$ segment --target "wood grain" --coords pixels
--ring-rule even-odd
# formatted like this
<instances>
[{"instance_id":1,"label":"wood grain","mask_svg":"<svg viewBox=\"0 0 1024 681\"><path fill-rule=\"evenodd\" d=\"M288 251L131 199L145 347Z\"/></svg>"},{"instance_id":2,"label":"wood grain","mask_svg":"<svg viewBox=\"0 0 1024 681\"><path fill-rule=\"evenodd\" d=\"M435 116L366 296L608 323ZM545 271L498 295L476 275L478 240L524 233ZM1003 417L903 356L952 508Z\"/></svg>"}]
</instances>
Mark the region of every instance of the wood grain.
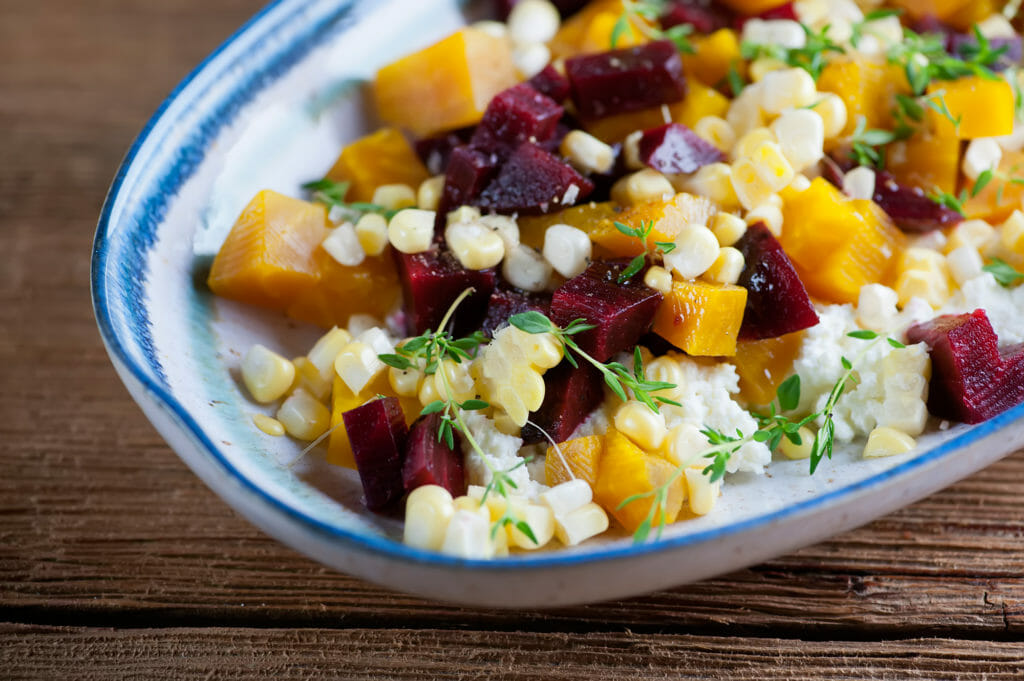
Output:
<instances>
[{"instance_id":1,"label":"wood grain","mask_svg":"<svg viewBox=\"0 0 1024 681\"><path fill-rule=\"evenodd\" d=\"M319 566L267 538L229 510L191 474L149 426L116 377L96 333L88 295L90 243L105 189L136 132L174 84L261 5L257 0L110 0L0 1L0 428L0 624L0 677L87 678L234 676L393 678L482 677L501 669L508 678L1020 678L1024 614L1024 453L1019 453L937 495L841 537L732 575L638 599L551 611L511 612L458 608L396 594Z\"/></svg>"}]
</instances>

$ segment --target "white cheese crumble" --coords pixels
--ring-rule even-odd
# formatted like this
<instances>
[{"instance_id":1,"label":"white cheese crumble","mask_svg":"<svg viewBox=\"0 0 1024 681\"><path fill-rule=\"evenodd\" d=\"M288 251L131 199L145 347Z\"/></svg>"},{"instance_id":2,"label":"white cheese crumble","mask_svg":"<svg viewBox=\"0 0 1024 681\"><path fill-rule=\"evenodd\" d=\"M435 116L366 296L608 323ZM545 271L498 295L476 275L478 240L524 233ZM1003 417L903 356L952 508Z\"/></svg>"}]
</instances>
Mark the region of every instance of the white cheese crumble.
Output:
<instances>
[{"instance_id":1,"label":"white cheese crumble","mask_svg":"<svg viewBox=\"0 0 1024 681\"><path fill-rule=\"evenodd\" d=\"M497 470L511 471L508 475L517 486L516 492L532 500L548 488L543 484L532 479L528 467L520 463L524 460L518 455L523 443L521 438L501 433L496 427L493 420L481 413L473 411L463 413L463 417L470 432L482 451L487 453L492 467ZM468 438L462 437L462 444L468 484L486 486L492 479L491 470L469 443Z\"/></svg>"},{"instance_id":2,"label":"white cheese crumble","mask_svg":"<svg viewBox=\"0 0 1024 681\"><path fill-rule=\"evenodd\" d=\"M968 313L980 308L984 309L992 325L1001 346L1024 342L1024 287L1006 288L998 284L992 274L984 271L982 274L964 283L937 313L940 314L955 314Z\"/></svg>"}]
</instances>

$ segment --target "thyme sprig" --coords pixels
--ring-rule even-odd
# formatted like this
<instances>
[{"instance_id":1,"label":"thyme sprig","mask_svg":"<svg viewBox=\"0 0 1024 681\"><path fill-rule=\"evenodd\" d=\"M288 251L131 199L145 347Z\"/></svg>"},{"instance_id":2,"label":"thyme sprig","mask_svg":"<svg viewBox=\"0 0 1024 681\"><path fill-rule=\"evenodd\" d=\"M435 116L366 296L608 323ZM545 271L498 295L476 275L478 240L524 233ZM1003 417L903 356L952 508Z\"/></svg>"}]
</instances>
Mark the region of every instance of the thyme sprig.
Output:
<instances>
[{"instance_id":1,"label":"thyme sprig","mask_svg":"<svg viewBox=\"0 0 1024 681\"><path fill-rule=\"evenodd\" d=\"M826 65L828 53L845 54L845 49L828 36L829 25L824 26L818 32L802 24L801 25L807 36L803 47L790 48L775 44L763 44L746 41L740 44L741 55L744 59L751 60L763 57L771 58L785 63L790 66L804 69L817 81Z\"/></svg>"},{"instance_id":2,"label":"thyme sprig","mask_svg":"<svg viewBox=\"0 0 1024 681\"><path fill-rule=\"evenodd\" d=\"M659 19L665 13L668 4L667 0L622 0L622 11L616 20L610 35L610 48L615 49L621 39L627 32L640 34L652 40L669 40L674 43L678 51L683 54L694 54L695 50L687 37L694 31L691 24L680 24L664 30L658 26Z\"/></svg>"},{"instance_id":3,"label":"thyme sprig","mask_svg":"<svg viewBox=\"0 0 1024 681\"><path fill-rule=\"evenodd\" d=\"M904 27L904 40L890 48L887 55L889 62L902 66L913 94L917 96L924 94L933 80L953 80L965 76L976 75L989 80L995 80L1000 77L990 68L1007 52L1007 46L994 49L975 24L973 28L976 44L962 46L958 57L949 55L945 48L945 38L939 35L919 34Z\"/></svg>"},{"instance_id":4,"label":"thyme sprig","mask_svg":"<svg viewBox=\"0 0 1024 681\"><path fill-rule=\"evenodd\" d=\"M661 242L655 241L653 250L648 243L648 238L654 229L654 220L645 223L641 221L640 227L632 227L617 221L613 224L619 232L627 236L637 238L643 247L644 251L633 258L628 265L618 276L617 281L620 285L627 281L641 270L649 258L653 258L658 254L666 255L672 252L676 247L675 242Z\"/></svg>"},{"instance_id":5,"label":"thyme sprig","mask_svg":"<svg viewBox=\"0 0 1024 681\"><path fill-rule=\"evenodd\" d=\"M389 220L399 211L388 209L378 204L367 202L347 202L345 199L351 184L347 181L338 182L325 177L321 179L303 184L302 188L311 192L313 200L321 203L331 208L338 208L349 219L356 220L364 214L371 213L379 214Z\"/></svg>"},{"instance_id":6,"label":"thyme sprig","mask_svg":"<svg viewBox=\"0 0 1024 681\"><path fill-rule=\"evenodd\" d=\"M991 273L998 283L1004 287L1010 287L1024 279L1024 273L1017 270L1010 264L999 258L994 258L992 262L982 267L982 270Z\"/></svg>"},{"instance_id":7,"label":"thyme sprig","mask_svg":"<svg viewBox=\"0 0 1024 681\"><path fill-rule=\"evenodd\" d=\"M885 162L885 156L881 148L898 139L897 132L879 129L867 129L866 124L866 118L862 115L857 115L855 129L848 139L850 146L850 150L854 160L860 165L882 169Z\"/></svg>"},{"instance_id":8,"label":"thyme sprig","mask_svg":"<svg viewBox=\"0 0 1024 681\"><path fill-rule=\"evenodd\" d=\"M652 381L645 378L641 352L639 347L634 348L634 365L632 371L620 362L599 362L579 347L571 336L596 327L582 319L576 319L562 329L541 313L534 310L514 315L509 320L512 325L530 334L550 333L563 347L565 359L574 367L578 366L574 354L591 364L601 373L605 382L616 396L623 401L628 401L627 389L632 392L634 398L646 405L654 412L658 412L659 403L669 404L679 406L679 403L665 397L651 394L661 391L674 389L676 385L668 382Z\"/></svg>"},{"instance_id":9,"label":"thyme sprig","mask_svg":"<svg viewBox=\"0 0 1024 681\"><path fill-rule=\"evenodd\" d=\"M809 474L814 475L822 458L832 458L835 434L834 413L840 399L850 386L858 382L855 366L861 361L875 344L883 339L895 348L905 347L902 343L869 330L858 330L846 334L852 338L872 341L851 361L844 356L840 358L843 372L830 391L823 408L795 421L784 413L796 410L799 404L801 387L799 375L792 375L780 384L767 414L751 413L759 426L751 433L745 434L738 430L734 436L706 426L699 432L707 439L710 446L692 455L678 465L673 473L663 484L652 490L632 495L621 502L619 508L643 499L652 499L648 514L634 533L634 541L638 543L646 540L658 520L657 535L661 535L665 522L665 506L670 488L692 464L705 458L709 462L702 470L712 484L724 478L730 457L750 442L763 442L770 451L776 450L784 438L797 445L803 444L799 429L816 419L822 419L822 424L815 435L809 458Z\"/></svg>"}]
</instances>

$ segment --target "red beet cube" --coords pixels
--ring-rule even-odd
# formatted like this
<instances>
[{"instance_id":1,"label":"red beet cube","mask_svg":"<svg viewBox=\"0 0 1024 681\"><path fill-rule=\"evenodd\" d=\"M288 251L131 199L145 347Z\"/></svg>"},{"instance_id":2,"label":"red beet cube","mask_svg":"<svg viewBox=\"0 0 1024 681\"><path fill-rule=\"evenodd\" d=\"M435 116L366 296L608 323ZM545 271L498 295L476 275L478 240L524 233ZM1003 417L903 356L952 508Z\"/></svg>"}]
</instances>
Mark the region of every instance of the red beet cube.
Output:
<instances>
[{"instance_id":1,"label":"red beet cube","mask_svg":"<svg viewBox=\"0 0 1024 681\"><path fill-rule=\"evenodd\" d=\"M555 291L552 298L550 319L562 327L581 317L596 327L573 336L576 343L586 352L600 362L606 361L613 355L624 350L632 350L638 340L651 326L655 313L663 298L662 294L644 285L642 273L637 274L621 284L616 281L626 264L600 261L592 264L581 274L567 281Z\"/></svg>"},{"instance_id":2,"label":"red beet cube","mask_svg":"<svg viewBox=\"0 0 1024 681\"><path fill-rule=\"evenodd\" d=\"M467 143L473 134L474 128L470 127L415 140L414 146L416 153L426 166L431 174L435 175L444 173L448 166L449 160L454 149Z\"/></svg>"},{"instance_id":3,"label":"red beet cube","mask_svg":"<svg viewBox=\"0 0 1024 681\"><path fill-rule=\"evenodd\" d=\"M485 152L493 152L503 156L524 142L529 141L540 143L549 139L554 135L556 127L564 109L552 99L542 94L526 83L520 83L501 92L492 98L471 140L471 146Z\"/></svg>"},{"instance_id":4,"label":"red beet cube","mask_svg":"<svg viewBox=\"0 0 1024 681\"><path fill-rule=\"evenodd\" d=\"M570 90L570 85L567 77L552 65L550 64L543 69L527 81L534 89L556 102L562 102L569 96Z\"/></svg>"},{"instance_id":5,"label":"red beet cube","mask_svg":"<svg viewBox=\"0 0 1024 681\"><path fill-rule=\"evenodd\" d=\"M593 365L581 360L578 368L574 368L564 359L559 365L544 374L545 396L541 407L529 417L530 422L523 427L521 436L527 444L546 440L541 429L557 443L568 440L577 427L601 404L604 395L602 375Z\"/></svg>"},{"instance_id":6,"label":"red beet cube","mask_svg":"<svg viewBox=\"0 0 1024 681\"><path fill-rule=\"evenodd\" d=\"M1019 345L1000 351L997 337L984 310L979 309L970 314L944 315L912 327L906 333L911 343L924 342L929 346L932 363L932 375L929 386L928 408L931 413L943 418L970 423L979 423L999 414L1024 401L1024 345Z\"/></svg>"},{"instance_id":7,"label":"red beet cube","mask_svg":"<svg viewBox=\"0 0 1024 681\"><path fill-rule=\"evenodd\" d=\"M529 293L516 289L496 288L492 293L487 305L486 314L481 329L488 337L493 337L495 331L508 325L509 318L516 314L529 311L537 311L547 315L550 308L550 296L541 294Z\"/></svg>"},{"instance_id":8,"label":"red beet cube","mask_svg":"<svg viewBox=\"0 0 1024 681\"><path fill-rule=\"evenodd\" d=\"M681 100L686 92L686 82L682 70L682 62L676 46L670 41L664 40L633 47L596 54L578 56L566 60L565 65L572 90L572 99L582 117L595 118L644 109Z\"/></svg>"},{"instance_id":9,"label":"red beet cube","mask_svg":"<svg viewBox=\"0 0 1024 681\"><path fill-rule=\"evenodd\" d=\"M662 126L644 131L639 141L639 155L640 161L657 171L670 174L692 173L704 166L724 160L724 156L717 148L699 136L686 126L676 123L670 123Z\"/></svg>"},{"instance_id":10,"label":"red beet cube","mask_svg":"<svg viewBox=\"0 0 1024 681\"><path fill-rule=\"evenodd\" d=\"M922 233L953 226L965 219L959 212L937 203L929 198L922 189L903 185L896 182L892 175L886 172L877 172L873 199L903 232Z\"/></svg>"},{"instance_id":11,"label":"red beet cube","mask_svg":"<svg viewBox=\"0 0 1024 681\"><path fill-rule=\"evenodd\" d=\"M368 509L376 511L389 507L401 498L404 492L402 472L404 454L408 431L403 412L397 398L388 397L374 400L341 415L351 444L358 472L363 486L365 503Z\"/></svg>"},{"instance_id":12,"label":"red beet cube","mask_svg":"<svg viewBox=\"0 0 1024 681\"><path fill-rule=\"evenodd\" d=\"M439 233L443 231L448 212L465 205L471 205L496 173L499 162L497 155L481 151L464 144L453 149L448 162L443 189L436 216L435 228Z\"/></svg>"},{"instance_id":13,"label":"red beet cube","mask_svg":"<svg viewBox=\"0 0 1024 681\"><path fill-rule=\"evenodd\" d=\"M572 205L589 195L594 185L569 165L537 145L528 142L520 145L503 165L497 176L478 197L474 205L501 213L537 214Z\"/></svg>"},{"instance_id":14,"label":"red beet cube","mask_svg":"<svg viewBox=\"0 0 1024 681\"><path fill-rule=\"evenodd\" d=\"M737 284L747 289L748 293L744 315L739 335L739 339L752 340L776 337L816 325L819 320L805 288L794 268L791 261L776 238L762 222L750 226L735 246L744 256L745 265Z\"/></svg>"},{"instance_id":15,"label":"red beet cube","mask_svg":"<svg viewBox=\"0 0 1024 681\"><path fill-rule=\"evenodd\" d=\"M709 34L717 30L730 27L732 20L731 11L713 0L674 0L666 9L660 18L661 26L665 29L684 24L692 25L696 34Z\"/></svg>"},{"instance_id":16,"label":"red beet cube","mask_svg":"<svg viewBox=\"0 0 1024 681\"><path fill-rule=\"evenodd\" d=\"M458 433L453 431L455 438L455 448L448 448L446 442L437 440L441 421L440 414L435 413L420 417L411 427L407 440L402 476L405 491L409 492L418 487L431 484L442 486L454 496L464 495L466 491L463 457Z\"/></svg>"},{"instance_id":17,"label":"red beet cube","mask_svg":"<svg viewBox=\"0 0 1024 681\"><path fill-rule=\"evenodd\" d=\"M410 334L420 334L429 329L436 330L451 304L467 288L472 287L476 290L461 303L455 314L455 333L460 336L477 328L484 314L485 307L497 280L495 270L467 270L448 252L435 249L415 254L404 254L394 250L394 257L402 285L407 327Z\"/></svg>"}]
</instances>

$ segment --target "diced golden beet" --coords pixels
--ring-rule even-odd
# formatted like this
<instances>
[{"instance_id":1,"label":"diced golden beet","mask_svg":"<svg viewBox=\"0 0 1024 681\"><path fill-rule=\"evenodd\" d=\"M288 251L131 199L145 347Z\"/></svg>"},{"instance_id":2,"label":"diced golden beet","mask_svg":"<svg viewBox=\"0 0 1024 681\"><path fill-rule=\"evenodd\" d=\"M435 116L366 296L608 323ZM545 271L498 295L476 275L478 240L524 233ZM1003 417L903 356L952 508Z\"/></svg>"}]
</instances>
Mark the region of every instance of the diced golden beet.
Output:
<instances>
[{"instance_id":1,"label":"diced golden beet","mask_svg":"<svg viewBox=\"0 0 1024 681\"><path fill-rule=\"evenodd\" d=\"M395 396L394 392L389 383L387 371L383 371L357 395L337 376L333 380L330 433L328 440L327 462L339 466L355 469L356 465L349 438L342 419L344 413L364 404L378 395ZM422 408L418 399L406 397L398 397L407 424L411 425L418 417Z\"/></svg>"},{"instance_id":2,"label":"diced golden beet","mask_svg":"<svg viewBox=\"0 0 1024 681\"><path fill-rule=\"evenodd\" d=\"M291 300L285 311L290 317L326 328L336 325L346 325L350 316L354 314L371 314L377 317L385 315L399 299L401 288L395 267L388 255L367 258L358 266L345 266L340 264L321 248L313 254L320 277L316 286L301 291Z\"/></svg>"},{"instance_id":3,"label":"diced golden beet","mask_svg":"<svg viewBox=\"0 0 1024 681\"><path fill-rule=\"evenodd\" d=\"M915 18L932 17L944 20L973 1L971 0L893 0L893 5L905 9L909 15Z\"/></svg>"},{"instance_id":4,"label":"diced golden beet","mask_svg":"<svg viewBox=\"0 0 1024 681\"><path fill-rule=\"evenodd\" d=\"M582 124L590 134L610 144L623 141L631 132L657 127L665 124L665 108L660 106L638 111L618 114L597 119L586 120ZM724 116L729 106L729 99L715 90L697 81L688 81L688 93L682 100L666 105L671 121L694 127L699 120L709 115Z\"/></svg>"},{"instance_id":5,"label":"diced golden beet","mask_svg":"<svg viewBox=\"0 0 1024 681\"><path fill-rule=\"evenodd\" d=\"M385 122L409 130L421 137L478 123L488 103L499 92L515 84L518 79L508 43L504 38L495 37L477 29L463 28L440 42L396 61L378 71L373 88L378 113Z\"/></svg>"},{"instance_id":6,"label":"diced golden beet","mask_svg":"<svg viewBox=\"0 0 1024 681\"><path fill-rule=\"evenodd\" d=\"M730 356L735 354L738 335L747 299L747 289L738 286L714 284L698 280L690 281L674 281L670 292L666 294L655 316L653 327L654 332L691 356Z\"/></svg>"},{"instance_id":7,"label":"diced golden beet","mask_svg":"<svg viewBox=\"0 0 1024 681\"><path fill-rule=\"evenodd\" d=\"M842 59L828 63L818 81L818 91L832 92L843 100L847 108L847 123L843 134L853 133L859 115L865 118L867 128L890 128L895 94L910 94L910 89L902 69L892 64L882 64L861 59Z\"/></svg>"},{"instance_id":8,"label":"diced golden beet","mask_svg":"<svg viewBox=\"0 0 1024 681\"><path fill-rule=\"evenodd\" d=\"M320 274L314 255L328 232L326 212L324 206L288 197L270 190L265 190L258 193L241 213L215 258L208 280L209 288L218 296L284 311L292 300L315 287L319 282Z\"/></svg>"},{"instance_id":9,"label":"diced golden beet","mask_svg":"<svg viewBox=\"0 0 1024 681\"><path fill-rule=\"evenodd\" d=\"M724 4L740 13L747 15L757 15L779 7L788 3L791 0L722 0L722 4Z\"/></svg>"},{"instance_id":10,"label":"diced golden beet","mask_svg":"<svg viewBox=\"0 0 1024 681\"><path fill-rule=\"evenodd\" d=\"M942 99L953 119L959 119L959 125L955 126L944 115L929 108L928 113L933 132L936 136L966 139L1007 135L1013 132L1014 110L1014 97L1011 85L1001 78L990 80L977 76L970 76L951 81L934 81L928 87L928 94L942 93Z\"/></svg>"},{"instance_id":11,"label":"diced golden beet","mask_svg":"<svg viewBox=\"0 0 1024 681\"><path fill-rule=\"evenodd\" d=\"M603 439L599 436L593 435L573 439L559 444L561 455L552 447L548 448L545 460L545 470L546 484L552 487L572 479L568 472L569 470L577 478L584 480L593 488L597 482L600 462L603 454Z\"/></svg>"},{"instance_id":12,"label":"diced golden beet","mask_svg":"<svg viewBox=\"0 0 1024 681\"><path fill-rule=\"evenodd\" d=\"M1024 186L1015 182L994 178L975 196L967 200L963 205L966 216L971 219L982 219L993 224L1001 223L1012 214L1014 210L1019 209L1024 198ZM1005 152L998 168L1006 178L1017 178L1024 175L1024 152Z\"/></svg>"},{"instance_id":13,"label":"diced golden beet","mask_svg":"<svg viewBox=\"0 0 1024 681\"><path fill-rule=\"evenodd\" d=\"M621 0L599 0L590 3L582 10L564 21L549 45L553 59L570 57L579 54L602 52L611 49L611 37L615 24L623 12ZM648 41L639 30L626 30L619 36L615 48L631 47Z\"/></svg>"},{"instance_id":14,"label":"diced golden beet","mask_svg":"<svg viewBox=\"0 0 1024 681\"><path fill-rule=\"evenodd\" d=\"M972 0L964 4L944 19L946 23L962 32L969 32L974 24L978 23L996 13L1004 3L997 4L994 0Z\"/></svg>"},{"instance_id":15,"label":"diced golden beet","mask_svg":"<svg viewBox=\"0 0 1024 681\"><path fill-rule=\"evenodd\" d=\"M878 206L869 200L851 200L823 178L815 178L806 190L799 192L787 189L782 192L784 221L785 226L780 240L810 294L833 303L856 303L861 286L885 281L905 242L905 237Z\"/></svg>"},{"instance_id":16,"label":"diced golden beet","mask_svg":"<svg viewBox=\"0 0 1024 681\"><path fill-rule=\"evenodd\" d=\"M716 212L714 204L707 198L680 192L671 199L633 205L620 212L617 216L593 224L588 232L593 242L615 256L626 257L636 256L645 250L639 239L622 233L614 225L615 221L637 229L651 220L655 223L647 239L647 249L655 249L655 242L673 242L682 230L692 224L705 225Z\"/></svg>"},{"instance_id":17,"label":"diced golden beet","mask_svg":"<svg viewBox=\"0 0 1024 681\"><path fill-rule=\"evenodd\" d=\"M745 68L745 62L741 57L739 38L734 30L728 29L721 29L707 36L699 35L692 36L690 40L696 54L683 55L684 71L708 86L715 86L727 77L730 66L734 65L742 75Z\"/></svg>"},{"instance_id":18,"label":"diced golden beet","mask_svg":"<svg viewBox=\"0 0 1024 681\"><path fill-rule=\"evenodd\" d=\"M617 219L623 209L610 202L596 203L592 202L551 213L533 216L523 216L519 218L520 242L539 250L543 247L545 233L548 227L557 224L567 224L590 234L600 226Z\"/></svg>"},{"instance_id":19,"label":"diced golden beet","mask_svg":"<svg viewBox=\"0 0 1024 681\"><path fill-rule=\"evenodd\" d=\"M753 341L739 341L735 355L731 359L739 377L740 397L746 404L761 406L767 405L775 398L777 388L792 372L793 363L799 353L804 334L802 331L773 338Z\"/></svg>"},{"instance_id":20,"label":"diced golden beet","mask_svg":"<svg viewBox=\"0 0 1024 681\"><path fill-rule=\"evenodd\" d=\"M332 180L349 182L350 186L345 198L350 201L368 202L372 199L376 187L387 184L404 184L416 189L425 180L429 178L429 173L403 134L395 128L383 128L346 146L326 176Z\"/></svg>"},{"instance_id":21,"label":"diced golden beet","mask_svg":"<svg viewBox=\"0 0 1024 681\"><path fill-rule=\"evenodd\" d=\"M611 428L605 437L605 449L594 491L594 499L629 532L635 532L651 511L654 501L652 497L635 500L619 508L624 501L634 495L653 491L669 481L676 473L675 467L666 460L646 453L625 436ZM686 497L681 474L669 486L666 500L662 508L655 514L652 524L655 528L663 523L667 524L675 521Z\"/></svg>"},{"instance_id":22,"label":"diced golden beet","mask_svg":"<svg viewBox=\"0 0 1024 681\"><path fill-rule=\"evenodd\" d=\"M960 159L960 142L954 137L944 137L917 134L906 140L894 142L886 146L886 169L890 171L899 183L920 188L929 192L937 190L950 193L955 193L959 173Z\"/></svg>"}]
</instances>

